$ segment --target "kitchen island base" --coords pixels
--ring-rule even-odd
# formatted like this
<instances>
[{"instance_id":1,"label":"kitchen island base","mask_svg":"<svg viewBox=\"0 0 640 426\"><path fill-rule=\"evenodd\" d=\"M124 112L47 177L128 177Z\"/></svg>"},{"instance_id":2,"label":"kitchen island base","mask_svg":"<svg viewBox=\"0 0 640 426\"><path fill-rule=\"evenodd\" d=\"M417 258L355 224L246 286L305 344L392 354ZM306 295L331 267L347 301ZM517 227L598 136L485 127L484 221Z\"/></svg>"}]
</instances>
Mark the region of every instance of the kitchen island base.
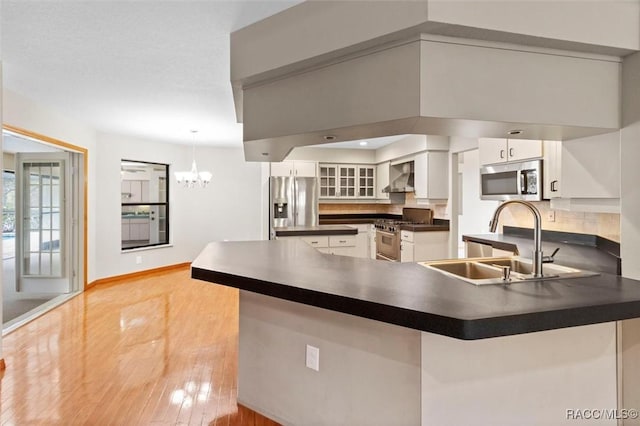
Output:
<instances>
[{"instance_id":1,"label":"kitchen island base","mask_svg":"<svg viewBox=\"0 0 640 426\"><path fill-rule=\"evenodd\" d=\"M238 402L282 424L329 425L440 425L489 424L493 425L594 424L592 419L575 419L571 410L615 409L617 389L616 374L616 326L613 322L471 341L460 340L240 290L239 375ZM319 372L305 367L306 344L319 348ZM608 422L601 419L598 424L616 424L615 418Z\"/></svg>"}]
</instances>

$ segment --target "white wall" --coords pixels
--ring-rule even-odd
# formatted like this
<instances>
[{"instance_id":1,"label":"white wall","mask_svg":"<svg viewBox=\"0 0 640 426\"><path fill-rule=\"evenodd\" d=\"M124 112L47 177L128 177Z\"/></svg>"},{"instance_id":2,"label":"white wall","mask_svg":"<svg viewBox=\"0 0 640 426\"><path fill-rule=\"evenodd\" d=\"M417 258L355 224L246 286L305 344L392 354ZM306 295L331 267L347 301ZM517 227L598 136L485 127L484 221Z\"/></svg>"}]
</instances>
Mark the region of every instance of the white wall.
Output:
<instances>
[{"instance_id":1,"label":"white wall","mask_svg":"<svg viewBox=\"0 0 640 426\"><path fill-rule=\"evenodd\" d=\"M459 154L463 158L462 163L458 165L462 175L461 183L462 191L461 213L458 217L458 244L462 245L462 235L469 234L489 233L489 221L498 205L498 201L480 200L479 161L479 151L476 149Z\"/></svg>"},{"instance_id":2,"label":"white wall","mask_svg":"<svg viewBox=\"0 0 640 426\"><path fill-rule=\"evenodd\" d=\"M97 278L107 277L179 263L192 261L208 242L226 240L252 240L261 239L262 223L261 164L244 162L242 148L232 149L196 148L196 159L199 170L213 172L212 183L206 188L183 188L170 176L170 247L157 248L122 253L120 247L120 160L126 159L170 164L170 172L190 169L192 158L192 147L188 146L147 141L124 136L99 134L97 151L100 158L98 169L98 192L100 196L96 220L100 225L97 232L98 252ZM136 256L142 256L142 264L136 264Z\"/></svg>"},{"instance_id":3,"label":"white wall","mask_svg":"<svg viewBox=\"0 0 640 426\"><path fill-rule=\"evenodd\" d=\"M3 88L2 98L3 108L3 123L63 141L89 150L88 158L89 162L88 185L88 263L87 267L88 281L93 281L96 277L96 235L97 223L95 219L97 210L96 173L98 161L96 154L96 131L84 123L72 119L49 107L38 104L23 96Z\"/></svg>"}]
</instances>

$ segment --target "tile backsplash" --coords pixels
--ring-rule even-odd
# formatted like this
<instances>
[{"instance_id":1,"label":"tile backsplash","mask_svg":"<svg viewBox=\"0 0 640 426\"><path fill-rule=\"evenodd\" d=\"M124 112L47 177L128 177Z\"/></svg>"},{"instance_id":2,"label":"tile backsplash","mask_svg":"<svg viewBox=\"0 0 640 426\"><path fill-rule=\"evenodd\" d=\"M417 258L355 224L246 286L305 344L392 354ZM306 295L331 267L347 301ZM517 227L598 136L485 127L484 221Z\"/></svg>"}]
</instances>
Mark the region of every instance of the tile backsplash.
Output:
<instances>
[{"instance_id":1,"label":"tile backsplash","mask_svg":"<svg viewBox=\"0 0 640 426\"><path fill-rule=\"evenodd\" d=\"M573 212L558 210L551 210L548 200L534 203L540 211L542 219L542 229L549 230L598 235L613 241L620 242L620 215L613 213L599 213ZM329 203L319 203L319 214L363 214L367 213L388 214L395 214L402 215L402 207L414 207L431 208L434 212L434 218L445 218L446 205L417 205L412 193L407 193L405 204L378 204L374 203L358 204L345 203L341 204ZM506 225L529 228L533 227L533 219L530 212L521 206L512 206L502 212L500 219L500 226ZM550 221L550 212L553 212L555 221Z\"/></svg>"},{"instance_id":2,"label":"tile backsplash","mask_svg":"<svg viewBox=\"0 0 640 426\"><path fill-rule=\"evenodd\" d=\"M620 215L615 213L601 213L573 212L558 210L551 210L550 205L548 201L532 203L539 209L542 219L542 229L568 232L598 235L613 241L620 242ZM526 208L519 206L511 206L501 212L500 221L500 226L505 225L529 228L533 227L533 219L531 214ZM554 217L555 221L550 221L550 212Z\"/></svg>"},{"instance_id":3,"label":"tile backsplash","mask_svg":"<svg viewBox=\"0 0 640 426\"><path fill-rule=\"evenodd\" d=\"M413 193L406 193L405 204L388 204L366 203L323 203L320 200L319 207L319 214L364 214L368 213L375 214L389 214L402 215L402 211L403 207L409 207L428 208L434 211L434 218L445 218L446 205L427 205L417 204Z\"/></svg>"}]
</instances>

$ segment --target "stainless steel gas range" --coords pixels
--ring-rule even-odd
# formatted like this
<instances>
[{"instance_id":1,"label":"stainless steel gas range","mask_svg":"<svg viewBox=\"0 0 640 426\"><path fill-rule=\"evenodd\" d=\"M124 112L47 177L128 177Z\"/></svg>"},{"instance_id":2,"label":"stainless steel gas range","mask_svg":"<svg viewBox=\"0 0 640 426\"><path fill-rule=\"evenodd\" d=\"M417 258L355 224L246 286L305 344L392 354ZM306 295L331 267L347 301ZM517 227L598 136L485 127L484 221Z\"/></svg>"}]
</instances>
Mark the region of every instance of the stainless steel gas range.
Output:
<instances>
[{"instance_id":1,"label":"stainless steel gas range","mask_svg":"<svg viewBox=\"0 0 640 426\"><path fill-rule=\"evenodd\" d=\"M376 259L391 261L400 261L401 239L401 225L408 224L432 224L432 211L429 209L407 208L403 208L403 215L401 220L393 219L383 219L377 220L374 224L376 231Z\"/></svg>"}]
</instances>

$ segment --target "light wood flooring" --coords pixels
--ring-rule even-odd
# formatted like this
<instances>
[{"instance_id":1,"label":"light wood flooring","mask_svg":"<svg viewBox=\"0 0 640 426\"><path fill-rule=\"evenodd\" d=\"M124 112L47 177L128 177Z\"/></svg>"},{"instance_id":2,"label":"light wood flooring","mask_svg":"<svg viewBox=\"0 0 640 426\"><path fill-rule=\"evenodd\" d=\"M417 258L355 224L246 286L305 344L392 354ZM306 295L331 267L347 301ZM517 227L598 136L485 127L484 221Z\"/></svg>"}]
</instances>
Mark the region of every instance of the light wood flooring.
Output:
<instances>
[{"instance_id":1,"label":"light wood flooring","mask_svg":"<svg viewBox=\"0 0 640 426\"><path fill-rule=\"evenodd\" d=\"M107 284L98 285L3 338L3 356L7 369L0 373L0 425L209 425L213 426L256 425L272 426L276 424L244 407L237 407L238 290L189 279L188 268Z\"/></svg>"}]
</instances>

